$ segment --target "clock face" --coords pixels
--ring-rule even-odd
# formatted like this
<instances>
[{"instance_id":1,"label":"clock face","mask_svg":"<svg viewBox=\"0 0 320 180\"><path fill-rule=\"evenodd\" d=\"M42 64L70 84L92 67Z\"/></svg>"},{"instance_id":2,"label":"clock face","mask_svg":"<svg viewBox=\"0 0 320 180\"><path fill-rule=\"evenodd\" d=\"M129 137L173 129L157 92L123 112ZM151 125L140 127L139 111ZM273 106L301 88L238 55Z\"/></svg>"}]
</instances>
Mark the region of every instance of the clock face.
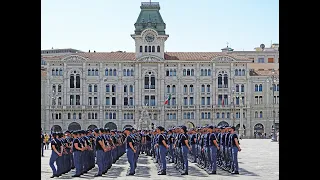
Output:
<instances>
[{"instance_id":1,"label":"clock face","mask_svg":"<svg viewBox=\"0 0 320 180\"><path fill-rule=\"evenodd\" d=\"M148 33L145 37L145 40L148 42L153 42L155 38L155 37L152 33Z\"/></svg>"}]
</instances>

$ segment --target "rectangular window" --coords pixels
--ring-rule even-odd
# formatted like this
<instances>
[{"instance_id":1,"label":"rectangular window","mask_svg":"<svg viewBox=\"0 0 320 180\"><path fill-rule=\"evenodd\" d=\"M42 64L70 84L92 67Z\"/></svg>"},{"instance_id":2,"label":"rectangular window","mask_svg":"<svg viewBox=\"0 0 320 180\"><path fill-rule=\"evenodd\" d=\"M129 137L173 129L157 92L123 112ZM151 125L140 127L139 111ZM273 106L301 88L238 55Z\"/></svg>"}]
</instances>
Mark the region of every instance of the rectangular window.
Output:
<instances>
[{"instance_id":1,"label":"rectangular window","mask_svg":"<svg viewBox=\"0 0 320 180\"><path fill-rule=\"evenodd\" d=\"M193 97L190 97L189 101L190 99L189 104L189 105L193 105L194 103L193 104L194 100L193 102Z\"/></svg>"},{"instance_id":2,"label":"rectangular window","mask_svg":"<svg viewBox=\"0 0 320 180\"><path fill-rule=\"evenodd\" d=\"M264 63L264 58L258 58L258 63Z\"/></svg>"},{"instance_id":3,"label":"rectangular window","mask_svg":"<svg viewBox=\"0 0 320 180\"><path fill-rule=\"evenodd\" d=\"M145 96L144 106L145 105L150 106L149 100L149 96Z\"/></svg>"},{"instance_id":4,"label":"rectangular window","mask_svg":"<svg viewBox=\"0 0 320 180\"><path fill-rule=\"evenodd\" d=\"M184 105L188 105L188 102L187 97L184 97Z\"/></svg>"},{"instance_id":5,"label":"rectangular window","mask_svg":"<svg viewBox=\"0 0 320 180\"><path fill-rule=\"evenodd\" d=\"M80 95L76 95L76 105L80 105ZM61 104L60 103L60 105L61 105Z\"/></svg>"},{"instance_id":6,"label":"rectangular window","mask_svg":"<svg viewBox=\"0 0 320 180\"><path fill-rule=\"evenodd\" d=\"M155 106L156 104L155 100L155 96L151 96L151 103L150 101L151 106Z\"/></svg>"},{"instance_id":7,"label":"rectangular window","mask_svg":"<svg viewBox=\"0 0 320 180\"><path fill-rule=\"evenodd\" d=\"M212 104L209 102L211 101L209 96L208 98L207 96L207 105L208 105Z\"/></svg>"},{"instance_id":8,"label":"rectangular window","mask_svg":"<svg viewBox=\"0 0 320 180\"><path fill-rule=\"evenodd\" d=\"M112 105L116 105L116 97L112 97Z\"/></svg>"},{"instance_id":9,"label":"rectangular window","mask_svg":"<svg viewBox=\"0 0 320 180\"><path fill-rule=\"evenodd\" d=\"M201 105L205 105L205 97L201 97Z\"/></svg>"},{"instance_id":10,"label":"rectangular window","mask_svg":"<svg viewBox=\"0 0 320 180\"><path fill-rule=\"evenodd\" d=\"M106 105L110 105L110 97L106 97Z\"/></svg>"},{"instance_id":11,"label":"rectangular window","mask_svg":"<svg viewBox=\"0 0 320 180\"><path fill-rule=\"evenodd\" d=\"M274 58L268 58L268 63L274 63Z\"/></svg>"},{"instance_id":12,"label":"rectangular window","mask_svg":"<svg viewBox=\"0 0 320 180\"><path fill-rule=\"evenodd\" d=\"M98 101L97 97L94 97L94 105L98 105Z\"/></svg>"}]
</instances>

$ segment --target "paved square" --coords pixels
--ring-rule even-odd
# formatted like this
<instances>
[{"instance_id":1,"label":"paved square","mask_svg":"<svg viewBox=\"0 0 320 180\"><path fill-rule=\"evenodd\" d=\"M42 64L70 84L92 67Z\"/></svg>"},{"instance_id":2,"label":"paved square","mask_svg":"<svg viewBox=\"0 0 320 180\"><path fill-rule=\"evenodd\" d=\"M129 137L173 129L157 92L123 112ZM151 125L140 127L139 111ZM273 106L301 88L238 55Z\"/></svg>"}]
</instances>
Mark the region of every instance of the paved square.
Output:
<instances>
[{"instance_id":1,"label":"paved square","mask_svg":"<svg viewBox=\"0 0 320 180\"><path fill-rule=\"evenodd\" d=\"M252 180L275 180L279 179L279 144L276 142L271 142L270 139L245 139L240 141L240 145L242 150L239 154L239 175L229 175L231 174L218 169L216 175L209 175L203 170L199 168L193 163L189 163L189 175L185 176L181 176L179 172L173 167L173 164L167 164L167 175L161 176L157 175L157 168L155 163L153 163L151 157L143 155L140 155L135 176L126 176L129 165L125 154L118 160L116 164L113 164L111 169L102 177L92 177L97 171L97 166L87 174L84 175L78 178L74 178L70 177L74 174L74 170L58 178L53 179L72 179L76 180L91 179L99 180L106 179L132 180L145 179L152 179L156 180L165 179L171 180L178 179L194 179L192 180L201 179L211 179L222 180L229 179ZM49 159L51 154L51 150L45 150L45 157L41 157L41 180L49 180L52 172L49 166Z\"/></svg>"}]
</instances>

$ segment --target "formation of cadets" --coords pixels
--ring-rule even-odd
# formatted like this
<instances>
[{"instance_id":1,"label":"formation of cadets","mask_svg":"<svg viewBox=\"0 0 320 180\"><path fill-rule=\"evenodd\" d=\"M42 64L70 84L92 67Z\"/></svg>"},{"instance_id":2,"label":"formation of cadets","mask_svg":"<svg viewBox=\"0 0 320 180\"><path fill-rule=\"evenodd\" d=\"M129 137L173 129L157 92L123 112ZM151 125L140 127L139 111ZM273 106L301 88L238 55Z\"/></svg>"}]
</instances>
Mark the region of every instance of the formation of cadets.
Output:
<instances>
[{"instance_id":1,"label":"formation of cadets","mask_svg":"<svg viewBox=\"0 0 320 180\"><path fill-rule=\"evenodd\" d=\"M238 152L241 151L237 133L236 135L235 127L225 126L214 126L210 125L204 127L194 128L187 130L186 126L179 126L166 131L162 126L157 127L155 131L146 131L143 135L143 145L146 146L142 148L147 154L153 157L155 162L159 164L159 168L158 175L166 175L166 168L167 158L169 163L174 163L176 168L182 171L180 175L188 175L188 163L189 159L192 163L196 163L199 167L205 170L210 174L216 174L217 166L226 171L228 171L232 174L239 174L238 167Z\"/></svg>"},{"instance_id":2,"label":"formation of cadets","mask_svg":"<svg viewBox=\"0 0 320 180\"><path fill-rule=\"evenodd\" d=\"M195 163L210 174L216 174L217 166L226 171L228 171L232 174L239 174L238 167L238 152L242 150L240 149L238 137L235 131L235 127L223 126L209 126L194 128L187 130L186 126L178 126L171 129L165 130L162 126L158 126L155 130L135 130L134 128L128 127L121 131L111 130L102 128L91 130L66 131L65 133L52 133L51 147L52 151L49 164L53 172L51 178L60 176L70 171L75 168L75 173L72 177L79 177L92 169L97 164L98 168L98 172L95 177L101 176L106 173L117 160L126 152L130 167L127 175L134 175L139 155L142 154L153 157L155 163L158 163L158 175L166 175L167 161L175 164L175 167L181 171L181 175L188 175L188 161ZM57 169L53 163L56 162Z\"/></svg>"}]
</instances>

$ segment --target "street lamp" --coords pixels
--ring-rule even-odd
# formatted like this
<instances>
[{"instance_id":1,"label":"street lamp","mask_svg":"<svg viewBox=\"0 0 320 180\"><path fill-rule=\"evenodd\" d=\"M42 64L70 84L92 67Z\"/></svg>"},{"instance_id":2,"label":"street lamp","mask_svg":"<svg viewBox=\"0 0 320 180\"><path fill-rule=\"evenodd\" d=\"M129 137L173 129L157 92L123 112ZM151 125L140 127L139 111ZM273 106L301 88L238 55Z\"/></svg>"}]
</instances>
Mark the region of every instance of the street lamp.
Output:
<instances>
[{"instance_id":1,"label":"street lamp","mask_svg":"<svg viewBox=\"0 0 320 180\"><path fill-rule=\"evenodd\" d=\"M54 121L55 117L53 116L55 116L54 111L56 103L56 93L54 88L52 91L52 97L50 94L49 96L51 100L51 102L55 101L53 102L55 103L51 103L52 104L51 108L52 106L52 112L51 113L52 115L51 116L53 124L54 126ZM51 132L52 134L53 131L53 127L52 125ZM50 102L49 103L49 108L50 106Z\"/></svg>"},{"instance_id":2,"label":"street lamp","mask_svg":"<svg viewBox=\"0 0 320 180\"><path fill-rule=\"evenodd\" d=\"M274 95L275 87L275 83L277 79L276 74L275 76L275 72L276 71L272 70L272 74L270 78L271 78L271 83L272 87L270 87L270 90L272 90L272 97L273 101L272 102L272 112L273 120L272 133L272 137L271 142L277 142L277 139L275 129L276 131L275 124L275 100ZM266 81L269 82L269 79Z\"/></svg>"}]
</instances>

